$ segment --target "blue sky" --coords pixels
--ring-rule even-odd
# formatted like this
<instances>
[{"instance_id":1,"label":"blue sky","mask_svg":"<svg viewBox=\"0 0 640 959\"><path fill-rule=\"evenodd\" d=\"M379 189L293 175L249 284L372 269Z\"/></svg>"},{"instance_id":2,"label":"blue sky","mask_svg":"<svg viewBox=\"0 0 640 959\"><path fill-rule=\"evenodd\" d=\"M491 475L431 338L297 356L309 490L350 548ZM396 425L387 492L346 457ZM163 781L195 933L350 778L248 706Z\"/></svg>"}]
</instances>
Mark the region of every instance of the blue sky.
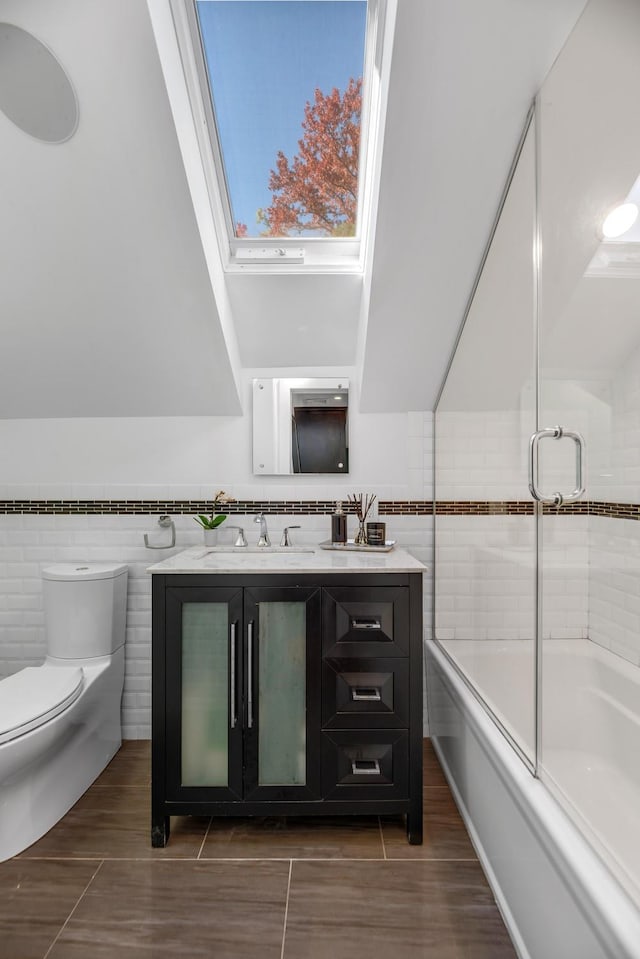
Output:
<instances>
[{"instance_id":1,"label":"blue sky","mask_svg":"<svg viewBox=\"0 0 640 959\"><path fill-rule=\"evenodd\" d=\"M296 154L306 100L312 100L316 87L327 93L335 87L343 91L351 77L362 77L366 10L365 0L199 0L198 10L206 55L213 88L217 119L221 137L234 219L247 225L249 235L258 235L256 209L270 205L271 195L268 186L269 171L274 167L278 150L283 150L290 160Z\"/></svg>"}]
</instances>

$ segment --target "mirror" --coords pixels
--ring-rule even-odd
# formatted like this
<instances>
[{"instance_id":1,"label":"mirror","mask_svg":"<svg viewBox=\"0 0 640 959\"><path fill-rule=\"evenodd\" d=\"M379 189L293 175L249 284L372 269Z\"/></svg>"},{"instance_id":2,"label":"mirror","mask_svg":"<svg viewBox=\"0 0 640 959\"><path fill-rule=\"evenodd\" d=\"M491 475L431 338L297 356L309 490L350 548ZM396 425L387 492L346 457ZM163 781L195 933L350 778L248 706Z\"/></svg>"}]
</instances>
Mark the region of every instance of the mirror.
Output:
<instances>
[{"instance_id":1,"label":"mirror","mask_svg":"<svg viewBox=\"0 0 640 959\"><path fill-rule=\"evenodd\" d=\"M253 472L257 475L291 474L348 473L348 380L325 378L261 378L253 380Z\"/></svg>"}]
</instances>

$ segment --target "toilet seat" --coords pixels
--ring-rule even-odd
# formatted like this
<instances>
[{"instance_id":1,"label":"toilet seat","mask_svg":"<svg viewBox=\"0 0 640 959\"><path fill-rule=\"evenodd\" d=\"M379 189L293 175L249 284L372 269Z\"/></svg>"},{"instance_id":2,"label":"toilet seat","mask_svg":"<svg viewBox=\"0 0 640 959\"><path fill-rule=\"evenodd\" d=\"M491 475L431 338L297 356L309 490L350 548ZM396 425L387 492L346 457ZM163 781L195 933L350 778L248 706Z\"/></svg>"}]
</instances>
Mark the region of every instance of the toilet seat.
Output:
<instances>
[{"instance_id":1,"label":"toilet seat","mask_svg":"<svg viewBox=\"0 0 640 959\"><path fill-rule=\"evenodd\" d=\"M44 665L37 667L28 667L0 681L0 744L10 741L40 726L66 709L82 693L84 673L81 667L55 667Z\"/></svg>"}]
</instances>

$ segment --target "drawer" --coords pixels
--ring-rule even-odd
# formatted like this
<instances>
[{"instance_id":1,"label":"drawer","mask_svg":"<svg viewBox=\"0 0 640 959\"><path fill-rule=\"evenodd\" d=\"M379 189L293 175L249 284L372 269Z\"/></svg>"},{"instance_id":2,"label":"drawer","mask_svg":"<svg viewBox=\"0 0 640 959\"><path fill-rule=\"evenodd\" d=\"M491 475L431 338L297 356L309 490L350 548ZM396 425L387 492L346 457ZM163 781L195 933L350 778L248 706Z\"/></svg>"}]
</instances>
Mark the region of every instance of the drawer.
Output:
<instances>
[{"instance_id":1,"label":"drawer","mask_svg":"<svg viewBox=\"0 0 640 959\"><path fill-rule=\"evenodd\" d=\"M323 731L323 798L332 800L371 799L408 799L408 730L367 730L339 731Z\"/></svg>"},{"instance_id":2,"label":"drawer","mask_svg":"<svg viewBox=\"0 0 640 959\"><path fill-rule=\"evenodd\" d=\"M409 726L409 665L407 659L345 659L341 658L325 658L322 668L322 723L324 728L367 728L394 727L405 728Z\"/></svg>"},{"instance_id":3,"label":"drawer","mask_svg":"<svg viewBox=\"0 0 640 959\"><path fill-rule=\"evenodd\" d=\"M359 657L398 657L407 656L409 652L409 592L407 587L332 587L323 589L323 651L325 656L350 658Z\"/></svg>"}]
</instances>

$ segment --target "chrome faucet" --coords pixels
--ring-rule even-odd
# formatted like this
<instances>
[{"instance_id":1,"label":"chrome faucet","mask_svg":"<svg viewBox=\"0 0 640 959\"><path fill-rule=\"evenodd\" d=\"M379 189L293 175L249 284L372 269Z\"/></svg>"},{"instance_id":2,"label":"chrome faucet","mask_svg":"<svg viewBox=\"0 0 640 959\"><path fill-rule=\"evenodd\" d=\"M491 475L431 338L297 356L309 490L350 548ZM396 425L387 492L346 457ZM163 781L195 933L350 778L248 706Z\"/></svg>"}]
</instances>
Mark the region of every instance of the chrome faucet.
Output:
<instances>
[{"instance_id":1,"label":"chrome faucet","mask_svg":"<svg viewBox=\"0 0 640 959\"><path fill-rule=\"evenodd\" d=\"M271 543L267 527L266 519L263 513L259 513L254 518L254 523L260 523L260 533L257 545L259 547L270 547Z\"/></svg>"}]
</instances>

